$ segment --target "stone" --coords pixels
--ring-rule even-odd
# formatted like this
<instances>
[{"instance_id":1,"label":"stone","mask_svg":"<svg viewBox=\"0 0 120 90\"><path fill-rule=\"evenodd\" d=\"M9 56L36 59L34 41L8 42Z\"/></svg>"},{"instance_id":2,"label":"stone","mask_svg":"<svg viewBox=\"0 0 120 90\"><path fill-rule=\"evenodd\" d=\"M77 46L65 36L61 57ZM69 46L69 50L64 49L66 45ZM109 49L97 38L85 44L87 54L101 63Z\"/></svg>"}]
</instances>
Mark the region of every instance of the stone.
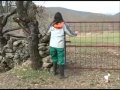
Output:
<instances>
[{"instance_id":1,"label":"stone","mask_svg":"<svg viewBox=\"0 0 120 90\"><path fill-rule=\"evenodd\" d=\"M23 41L15 41L14 43L13 41L13 46L17 47L18 46L23 43L21 42Z\"/></svg>"},{"instance_id":2,"label":"stone","mask_svg":"<svg viewBox=\"0 0 120 90\"><path fill-rule=\"evenodd\" d=\"M38 49L44 51L48 49L44 46L40 46Z\"/></svg>"},{"instance_id":3,"label":"stone","mask_svg":"<svg viewBox=\"0 0 120 90\"><path fill-rule=\"evenodd\" d=\"M42 61L47 63L51 63L52 62L50 58L50 56L48 56L44 58L43 57Z\"/></svg>"},{"instance_id":4,"label":"stone","mask_svg":"<svg viewBox=\"0 0 120 90\"><path fill-rule=\"evenodd\" d=\"M2 55L1 57L0 55L0 62L3 58Z\"/></svg>"},{"instance_id":5,"label":"stone","mask_svg":"<svg viewBox=\"0 0 120 90\"><path fill-rule=\"evenodd\" d=\"M37 45L40 47L41 46L46 46L46 43L42 43Z\"/></svg>"},{"instance_id":6,"label":"stone","mask_svg":"<svg viewBox=\"0 0 120 90\"><path fill-rule=\"evenodd\" d=\"M12 53L14 51L12 49L8 48L4 51L7 53Z\"/></svg>"},{"instance_id":7,"label":"stone","mask_svg":"<svg viewBox=\"0 0 120 90\"><path fill-rule=\"evenodd\" d=\"M14 57L13 53L6 53L6 58L13 58Z\"/></svg>"}]
</instances>

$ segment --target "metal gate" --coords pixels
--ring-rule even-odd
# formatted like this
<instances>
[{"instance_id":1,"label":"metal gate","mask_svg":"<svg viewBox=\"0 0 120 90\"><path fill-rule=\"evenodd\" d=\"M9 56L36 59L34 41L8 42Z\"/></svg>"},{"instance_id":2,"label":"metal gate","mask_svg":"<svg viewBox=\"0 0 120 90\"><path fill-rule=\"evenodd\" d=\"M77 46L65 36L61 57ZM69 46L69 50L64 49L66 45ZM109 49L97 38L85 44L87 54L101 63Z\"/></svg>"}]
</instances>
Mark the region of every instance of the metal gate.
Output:
<instances>
[{"instance_id":1,"label":"metal gate","mask_svg":"<svg viewBox=\"0 0 120 90\"><path fill-rule=\"evenodd\" d=\"M120 21L108 21L106 22L67 22L67 23L71 29L72 30L78 32L78 35L75 37L66 36L66 42L67 40L66 47L66 61L69 67L79 68L88 69L109 69L120 70Z\"/></svg>"}]
</instances>

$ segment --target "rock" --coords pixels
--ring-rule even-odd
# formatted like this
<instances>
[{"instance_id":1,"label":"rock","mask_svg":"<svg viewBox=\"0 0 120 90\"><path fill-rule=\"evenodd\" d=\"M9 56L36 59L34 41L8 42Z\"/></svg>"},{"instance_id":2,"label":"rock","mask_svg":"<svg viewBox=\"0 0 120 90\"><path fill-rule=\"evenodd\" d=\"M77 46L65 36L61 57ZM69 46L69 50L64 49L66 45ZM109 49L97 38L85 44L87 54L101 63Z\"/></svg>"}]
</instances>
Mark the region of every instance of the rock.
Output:
<instances>
[{"instance_id":1,"label":"rock","mask_svg":"<svg viewBox=\"0 0 120 90\"><path fill-rule=\"evenodd\" d=\"M7 42L8 48L13 49L13 43L15 40L16 39L10 38Z\"/></svg>"},{"instance_id":2,"label":"rock","mask_svg":"<svg viewBox=\"0 0 120 90\"><path fill-rule=\"evenodd\" d=\"M18 48L19 47L13 47L13 51L16 51Z\"/></svg>"},{"instance_id":3,"label":"rock","mask_svg":"<svg viewBox=\"0 0 120 90\"><path fill-rule=\"evenodd\" d=\"M3 58L2 55L1 57L0 55L0 62Z\"/></svg>"},{"instance_id":4,"label":"rock","mask_svg":"<svg viewBox=\"0 0 120 90\"><path fill-rule=\"evenodd\" d=\"M39 51L39 53L41 56L45 54L44 53L43 51Z\"/></svg>"},{"instance_id":5,"label":"rock","mask_svg":"<svg viewBox=\"0 0 120 90\"><path fill-rule=\"evenodd\" d=\"M19 59L20 57L21 56L17 53L15 53L14 58L15 59Z\"/></svg>"},{"instance_id":6,"label":"rock","mask_svg":"<svg viewBox=\"0 0 120 90\"><path fill-rule=\"evenodd\" d=\"M43 63L43 67L44 69L48 69L50 72L50 69L52 66L53 65L51 59L50 60L50 55L42 59Z\"/></svg>"},{"instance_id":7,"label":"rock","mask_svg":"<svg viewBox=\"0 0 120 90\"><path fill-rule=\"evenodd\" d=\"M23 63L22 66L25 67L31 67L31 62L32 64L31 60L28 59L28 60Z\"/></svg>"},{"instance_id":8,"label":"rock","mask_svg":"<svg viewBox=\"0 0 120 90\"><path fill-rule=\"evenodd\" d=\"M14 51L12 49L8 48L4 51L7 53L12 53Z\"/></svg>"},{"instance_id":9,"label":"rock","mask_svg":"<svg viewBox=\"0 0 120 90\"><path fill-rule=\"evenodd\" d=\"M44 51L47 50L46 46L41 46L37 49Z\"/></svg>"},{"instance_id":10,"label":"rock","mask_svg":"<svg viewBox=\"0 0 120 90\"><path fill-rule=\"evenodd\" d=\"M42 59L43 63L45 62L46 63L51 63L52 62L50 58L50 56L48 56Z\"/></svg>"},{"instance_id":11,"label":"rock","mask_svg":"<svg viewBox=\"0 0 120 90\"><path fill-rule=\"evenodd\" d=\"M40 43L42 44L38 44L38 47L44 46L48 45L45 43Z\"/></svg>"},{"instance_id":12,"label":"rock","mask_svg":"<svg viewBox=\"0 0 120 90\"><path fill-rule=\"evenodd\" d=\"M45 51L45 54L47 55L51 54L50 53L49 49Z\"/></svg>"},{"instance_id":13,"label":"rock","mask_svg":"<svg viewBox=\"0 0 120 90\"><path fill-rule=\"evenodd\" d=\"M2 50L1 52L2 53L0 54L5 53L6 49L8 49L8 45L5 45Z\"/></svg>"},{"instance_id":14,"label":"rock","mask_svg":"<svg viewBox=\"0 0 120 90\"><path fill-rule=\"evenodd\" d=\"M39 41L42 43L48 43L49 41L49 39L50 35L46 35Z\"/></svg>"},{"instance_id":15,"label":"rock","mask_svg":"<svg viewBox=\"0 0 120 90\"><path fill-rule=\"evenodd\" d=\"M4 46L4 51L1 51L0 54L0 62L5 62L9 65L8 66L12 68L16 66L17 65L22 64L22 66L29 67L27 66L31 67L30 64L31 66L31 61L27 59L31 58L30 57L28 43L26 40L19 40L15 39L17 40L13 41L13 43L9 41L7 44L7 45ZM49 50L49 46L47 44L49 43L40 43L39 45L38 43L38 48L40 56L43 58L44 64L43 62L43 67L47 67L46 68L50 66L51 64L51 62L49 54L48 55ZM9 42L10 46L8 44ZM1 56L2 55L4 56Z\"/></svg>"},{"instance_id":16,"label":"rock","mask_svg":"<svg viewBox=\"0 0 120 90\"><path fill-rule=\"evenodd\" d=\"M47 68L51 63L43 63L43 68Z\"/></svg>"},{"instance_id":17,"label":"rock","mask_svg":"<svg viewBox=\"0 0 120 90\"><path fill-rule=\"evenodd\" d=\"M39 51L40 56L43 58L49 55L47 55L47 53L46 55L44 51Z\"/></svg>"},{"instance_id":18,"label":"rock","mask_svg":"<svg viewBox=\"0 0 120 90\"><path fill-rule=\"evenodd\" d=\"M24 44L26 45L24 46L28 48L29 45L28 44Z\"/></svg>"},{"instance_id":19,"label":"rock","mask_svg":"<svg viewBox=\"0 0 120 90\"><path fill-rule=\"evenodd\" d=\"M6 58L13 58L14 57L13 53L6 53Z\"/></svg>"},{"instance_id":20,"label":"rock","mask_svg":"<svg viewBox=\"0 0 120 90\"><path fill-rule=\"evenodd\" d=\"M41 38L42 35L40 34L38 34L38 38Z\"/></svg>"},{"instance_id":21,"label":"rock","mask_svg":"<svg viewBox=\"0 0 120 90\"><path fill-rule=\"evenodd\" d=\"M17 41L13 42L13 46L17 47L18 46L23 43L21 42L23 41L18 40L20 41Z\"/></svg>"},{"instance_id":22,"label":"rock","mask_svg":"<svg viewBox=\"0 0 120 90\"><path fill-rule=\"evenodd\" d=\"M0 51L0 56L2 53L2 51Z\"/></svg>"}]
</instances>

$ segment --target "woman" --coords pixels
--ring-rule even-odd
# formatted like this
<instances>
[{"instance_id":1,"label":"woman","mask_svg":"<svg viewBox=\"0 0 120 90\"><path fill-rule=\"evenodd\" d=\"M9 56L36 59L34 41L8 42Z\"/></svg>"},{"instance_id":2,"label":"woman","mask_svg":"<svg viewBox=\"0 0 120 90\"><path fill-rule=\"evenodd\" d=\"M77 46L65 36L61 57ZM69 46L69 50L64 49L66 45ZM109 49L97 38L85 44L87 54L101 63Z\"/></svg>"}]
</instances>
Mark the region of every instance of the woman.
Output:
<instances>
[{"instance_id":1,"label":"woman","mask_svg":"<svg viewBox=\"0 0 120 90\"><path fill-rule=\"evenodd\" d=\"M76 36L77 34L72 32L69 28L68 26L64 21L60 12L57 12L54 17L54 19L50 26L49 30L48 31L48 35L49 33L51 34L50 41L50 45L49 43L50 49L50 53L53 65L54 76L55 75L57 75L57 65L59 66L59 70L60 76L61 79L65 77L64 75L64 71L65 59L64 60L65 55L64 50L65 52L65 33L70 36Z\"/></svg>"}]
</instances>

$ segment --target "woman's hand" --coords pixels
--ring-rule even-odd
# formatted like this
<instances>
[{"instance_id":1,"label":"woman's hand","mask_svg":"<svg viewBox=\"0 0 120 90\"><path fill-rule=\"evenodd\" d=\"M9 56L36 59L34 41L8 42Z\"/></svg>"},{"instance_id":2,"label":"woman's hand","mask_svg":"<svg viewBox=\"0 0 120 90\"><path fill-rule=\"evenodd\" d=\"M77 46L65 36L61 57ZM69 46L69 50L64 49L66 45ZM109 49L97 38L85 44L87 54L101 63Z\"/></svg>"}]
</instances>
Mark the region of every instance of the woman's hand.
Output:
<instances>
[{"instance_id":1,"label":"woman's hand","mask_svg":"<svg viewBox=\"0 0 120 90\"><path fill-rule=\"evenodd\" d=\"M77 31L75 31L76 36L77 36L79 32Z\"/></svg>"}]
</instances>

